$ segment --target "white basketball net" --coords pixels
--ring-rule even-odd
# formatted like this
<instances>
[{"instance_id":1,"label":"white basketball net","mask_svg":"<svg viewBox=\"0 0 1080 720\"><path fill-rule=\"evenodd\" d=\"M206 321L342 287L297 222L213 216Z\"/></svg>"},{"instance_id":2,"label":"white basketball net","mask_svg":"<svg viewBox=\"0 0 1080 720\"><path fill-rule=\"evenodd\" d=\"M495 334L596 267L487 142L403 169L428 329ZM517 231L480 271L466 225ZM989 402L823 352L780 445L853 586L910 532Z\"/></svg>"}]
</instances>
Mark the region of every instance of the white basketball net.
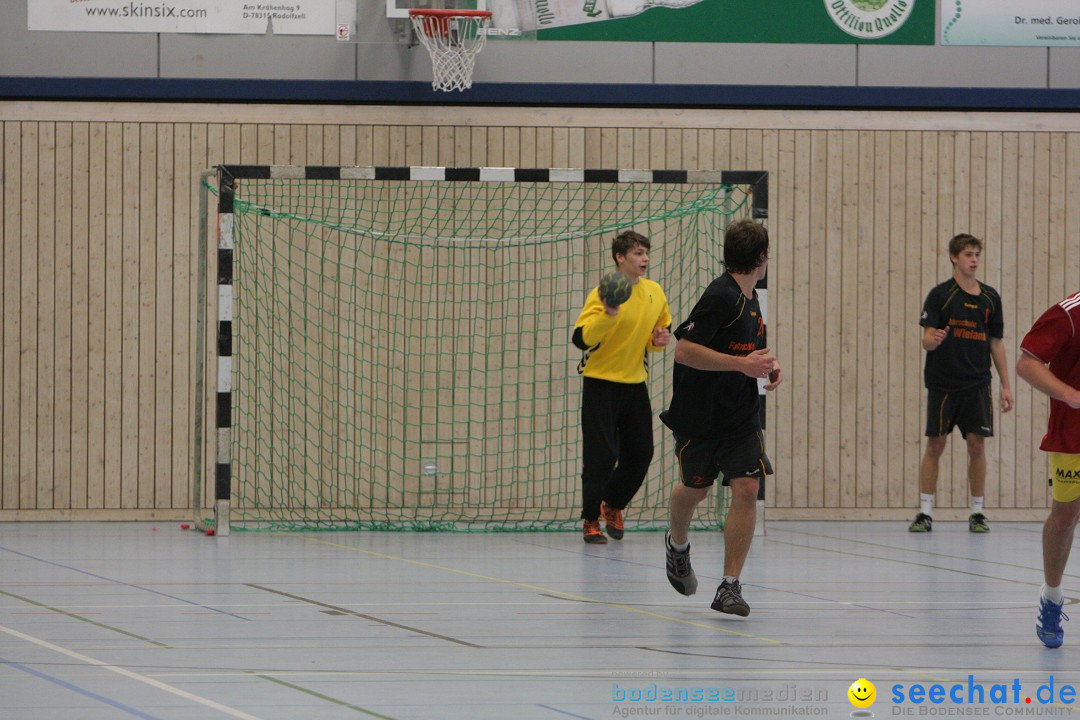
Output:
<instances>
[{"instance_id":1,"label":"white basketball net","mask_svg":"<svg viewBox=\"0 0 1080 720\"><path fill-rule=\"evenodd\" d=\"M490 14L480 15L448 15L438 16L415 13L410 16L417 36L429 52L433 65L433 89L444 91L463 90L471 88L476 54L483 48L486 38L485 31L490 22Z\"/></svg>"}]
</instances>

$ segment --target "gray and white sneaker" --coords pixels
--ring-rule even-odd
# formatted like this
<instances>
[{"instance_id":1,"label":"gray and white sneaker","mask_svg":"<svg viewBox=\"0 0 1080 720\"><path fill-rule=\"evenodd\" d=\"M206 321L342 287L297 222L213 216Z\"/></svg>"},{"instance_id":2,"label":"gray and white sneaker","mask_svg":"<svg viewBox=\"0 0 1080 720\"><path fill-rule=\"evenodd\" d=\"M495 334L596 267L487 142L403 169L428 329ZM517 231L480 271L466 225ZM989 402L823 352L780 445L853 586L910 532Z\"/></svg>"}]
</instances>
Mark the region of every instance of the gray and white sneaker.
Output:
<instances>
[{"instance_id":1,"label":"gray and white sneaker","mask_svg":"<svg viewBox=\"0 0 1080 720\"><path fill-rule=\"evenodd\" d=\"M737 579L732 584L724 579L717 589L711 608L722 613L738 615L744 617L749 615L751 609L741 595L741 585Z\"/></svg>"},{"instance_id":2,"label":"gray and white sneaker","mask_svg":"<svg viewBox=\"0 0 1080 720\"><path fill-rule=\"evenodd\" d=\"M690 562L689 547L683 551L673 549L670 533L665 533L666 563L667 576L670 583L681 595L690 596L696 592L698 583Z\"/></svg>"}]
</instances>

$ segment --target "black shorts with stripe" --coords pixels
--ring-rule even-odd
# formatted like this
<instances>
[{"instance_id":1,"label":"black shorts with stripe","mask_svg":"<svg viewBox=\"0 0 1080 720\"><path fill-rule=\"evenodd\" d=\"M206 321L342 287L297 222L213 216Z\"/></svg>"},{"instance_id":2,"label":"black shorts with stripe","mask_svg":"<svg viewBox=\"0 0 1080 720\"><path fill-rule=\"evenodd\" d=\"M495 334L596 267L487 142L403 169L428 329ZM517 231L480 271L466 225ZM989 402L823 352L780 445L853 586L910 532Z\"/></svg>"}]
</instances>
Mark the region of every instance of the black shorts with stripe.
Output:
<instances>
[{"instance_id":1,"label":"black shorts with stripe","mask_svg":"<svg viewBox=\"0 0 1080 720\"><path fill-rule=\"evenodd\" d=\"M928 393L926 437L936 437L950 434L954 427L958 427L964 439L970 433L988 437L993 437L993 423L992 396L990 384L977 386L957 392L946 392L929 388Z\"/></svg>"},{"instance_id":2,"label":"black shorts with stripe","mask_svg":"<svg viewBox=\"0 0 1080 720\"><path fill-rule=\"evenodd\" d=\"M731 480L743 477L761 478L774 472L765 450L763 438L760 430L749 434L721 439L709 439L691 438L675 433L676 453L679 461L682 481L685 486L693 488L705 488L713 485L717 477L722 476L722 485L728 486Z\"/></svg>"}]
</instances>

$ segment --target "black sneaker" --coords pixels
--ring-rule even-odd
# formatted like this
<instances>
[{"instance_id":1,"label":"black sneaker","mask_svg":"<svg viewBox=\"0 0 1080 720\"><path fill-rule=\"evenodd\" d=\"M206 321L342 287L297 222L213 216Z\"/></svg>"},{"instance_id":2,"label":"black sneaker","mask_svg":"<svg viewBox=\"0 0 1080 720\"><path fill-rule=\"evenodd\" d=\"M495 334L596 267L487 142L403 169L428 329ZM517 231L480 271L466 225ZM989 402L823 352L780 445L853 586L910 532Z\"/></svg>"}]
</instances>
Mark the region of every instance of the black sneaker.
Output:
<instances>
[{"instance_id":1,"label":"black sneaker","mask_svg":"<svg viewBox=\"0 0 1080 720\"><path fill-rule=\"evenodd\" d=\"M932 531L932 520L931 516L920 512L909 526L909 532L920 533L927 533Z\"/></svg>"},{"instance_id":2,"label":"black sneaker","mask_svg":"<svg viewBox=\"0 0 1080 720\"><path fill-rule=\"evenodd\" d=\"M977 512L970 515L969 520L969 531L972 533L988 533L990 529L983 513Z\"/></svg>"},{"instance_id":3,"label":"black sneaker","mask_svg":"<svg viewBox=\"0 0 1080 720\"><path fill-rule=\"evenodd\" d=\"M670 533L665 533L666 563L667 576L670 583L679 593L689 597L697 591L697 578L691 566L689 555L689 547L683 551L673 549Z\"/></svg>"},{"instance_id":4,"label":"black sneaker","mask_svg":"<svg viewBox=\"0 0 1080 720\"><path fill-rule=\"evenodd\" d=\"M750 608L741 595L741 586L738 580L731 583L724 579L717 589L711 608L722 613L738 615L744 617L749 615Z\"/></svg>"}]
</instances>

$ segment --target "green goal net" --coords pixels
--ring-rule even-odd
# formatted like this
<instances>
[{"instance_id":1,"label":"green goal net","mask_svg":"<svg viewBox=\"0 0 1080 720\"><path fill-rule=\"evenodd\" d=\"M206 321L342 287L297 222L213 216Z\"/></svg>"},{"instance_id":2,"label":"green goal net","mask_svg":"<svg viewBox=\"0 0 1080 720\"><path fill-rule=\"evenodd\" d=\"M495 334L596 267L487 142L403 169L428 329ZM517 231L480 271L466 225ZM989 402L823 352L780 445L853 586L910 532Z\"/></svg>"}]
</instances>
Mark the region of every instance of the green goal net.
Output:
<instances>
[{"instance_id":1,"label":"green goal net","mask_svg":"<svg viewBox=\"0 0 1080 720\"><path fill-rule=\"evenodd\" d=\"M582 353L571 344L571 330L587 294L613 266L609 243L621 230L632 229L652 238L649 276L664 287L676 322L687 314L706 284L721 271L722 234L729 221L752 215L752 186L720 183L720 172L657 177L653 172L591 180L587 175L544 171L544 180L460 178L442 169L301 169L231 178L231 297L227 469L232 521L236 527L285 529L544 530L579 528L581 455L579 419L581 380L575 369ZM678 474L670 433L655 419L656 453L645 484L626 512L628 530L666 526L668 496ZM672 350L651 356L649 385L655 417L670 398ZM722 527L727 498L720 491L698 509L697 526ZM443 173L428 180L423 170Z\"/></svg>"}]
</instances>

